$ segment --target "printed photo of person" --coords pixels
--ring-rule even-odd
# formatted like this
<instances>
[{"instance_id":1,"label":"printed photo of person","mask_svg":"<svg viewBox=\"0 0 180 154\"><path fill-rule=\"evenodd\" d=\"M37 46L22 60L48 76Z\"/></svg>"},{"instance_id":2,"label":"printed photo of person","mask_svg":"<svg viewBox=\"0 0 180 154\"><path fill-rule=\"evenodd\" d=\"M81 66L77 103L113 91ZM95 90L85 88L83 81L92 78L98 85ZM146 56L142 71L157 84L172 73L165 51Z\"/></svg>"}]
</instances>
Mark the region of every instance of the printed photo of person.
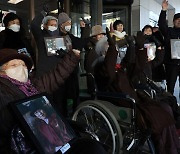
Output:
<instances>
[{"instance_id":1,"label":"printed photo of person","mask_svg":"<svg viewBox=\"0 0 180 154\"><path fill-rule=\"evenodd\" d=\"M180 40L174 39L172 39L171 42L171 58L174 59L180 59Z\"/></svg>"},{"instance_id":2,"label":"printed photo of person","mask_svg":"<svg viewBox=\"0 0 180 154\"><path fill-rule=\"evenodd\" d=\"M20 109L22 113L24 118L31 129L33 133L43 149L45 154L53 154L56 152L73 138L73 136L69 130L67 130L67 128L65 124L61 119L60 117L53 108L47 99L41 99L43 98L35 100L34 100L26 102L20 105L19 108Z\"/></svg>"}]
</instances>

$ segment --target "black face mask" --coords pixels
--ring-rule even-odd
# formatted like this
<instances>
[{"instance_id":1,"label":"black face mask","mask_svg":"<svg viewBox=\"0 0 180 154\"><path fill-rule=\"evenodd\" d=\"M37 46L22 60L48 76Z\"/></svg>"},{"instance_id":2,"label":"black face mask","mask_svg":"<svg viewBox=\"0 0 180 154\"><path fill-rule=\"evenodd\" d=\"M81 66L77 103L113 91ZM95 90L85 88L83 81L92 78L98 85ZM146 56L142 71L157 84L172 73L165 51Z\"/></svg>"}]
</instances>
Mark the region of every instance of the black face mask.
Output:
<instances>
[{"instance_id":1,"label":"black face mask","mask_svg":"<svg viewBox=\"0 0 180 154\"><path fill-rule=\"evenodd\" d=\"M145 39L149 39L153 36L151 35L146 35L145 33L144 37L145 35Z\"/></svg>"}]
</instances>

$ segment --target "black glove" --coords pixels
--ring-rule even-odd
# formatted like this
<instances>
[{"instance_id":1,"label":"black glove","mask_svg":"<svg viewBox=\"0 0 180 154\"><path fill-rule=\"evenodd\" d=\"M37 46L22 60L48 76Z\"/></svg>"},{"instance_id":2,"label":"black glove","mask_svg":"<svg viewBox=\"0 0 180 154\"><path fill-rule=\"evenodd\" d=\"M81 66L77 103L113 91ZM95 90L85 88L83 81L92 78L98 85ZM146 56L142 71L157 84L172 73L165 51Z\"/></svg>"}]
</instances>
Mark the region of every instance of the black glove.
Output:
<instances>
[{"instance_id":1,"label":"black glove","mask_svg":"<svg viewBox=\"0 0 180 154\"><path fill-rule=\"evenodd\" d=\"M125 35L125 38L128 44L135 44L135 38L132 36Z\"/></svg>"},{"instance_id":2,"label":"black glove","mask_svg":"<svg viewBox=\"0 0 180 154\"><path fill-rule=\"evenodd\" d=\"M139 31L138 33L137 31L137 36L135 36L135 38L136 46L140 49L144 48L145 38L144 34L142 33L144 32Z\"/></svg>"},{"instance_id":3,"label":"black glove","mask_svg":"<svg viewBox=\"0 0 180 154\"><path fill-rule=\"evenodd\" d=\"M47 15L48 15L50 11L49 6L48 4L44 4L43 6L43 10L46 14Z\"/></svg>"},{"instance_id":4,"label":"black glove","mask_svg":"<svg viewBox=\"0 0 180 154\"><path fill-rule=\"evenodd\" d=\"M56 51L57 56L62 58L63 56L64 58L65 54L67 54L67 50L63 50L61 47L61 49Z\"/></svg>"},{"instance_id":5,"label":"black glove","mask_svg":"<svg viewBox=\"0 0 180 154\"><path fill-rule=\"evenodd\" d=\"M153 35L152 34L151 42L154 42L157 48L161 46L162 46L161 42Z\"/></svg>"},{"instance_id":6,"label":"black glove","mask_svg":"<svg viewBox=\"0 0 180 154\"><path fill-rule=\"evenodd\" d=\"M85 17L81 17L83 22L87 25L91 24L90 23L90 20L86 19L83 18Z\"/></svg>"}]
</instances>

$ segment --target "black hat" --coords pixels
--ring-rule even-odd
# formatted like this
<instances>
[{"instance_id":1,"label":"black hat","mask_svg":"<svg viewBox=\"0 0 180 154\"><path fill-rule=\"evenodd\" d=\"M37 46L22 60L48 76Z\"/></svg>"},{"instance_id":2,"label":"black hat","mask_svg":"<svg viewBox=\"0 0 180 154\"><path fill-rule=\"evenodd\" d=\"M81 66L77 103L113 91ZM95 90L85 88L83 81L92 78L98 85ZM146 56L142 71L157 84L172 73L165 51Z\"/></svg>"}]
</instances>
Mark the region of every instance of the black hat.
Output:
<instances>
[{"instance_id":1,"label":"black hat","mask_svg":"<svg viewBox=\"0 0 180 154\"><path fill-rule=\"evenodd\" d=\"M24 61L29 71L31 69L33 64L31 58L26 55L22 53L18 53L17 50L13 49L10 49L6 48L7 49L1 49L0 52L0 66L9 61L15 59L20 59Z\"/></svg>"},{"instance_id":2,"label":"black hat","mask_svg":"<svg viewBox=\"0 0 180 154\"><path fill-rule=\"evenodd\" d=\"M180 18L180 13L178 13L174 15L173 20L173 21L179 18Z\"/></svg>"},{"instance_id":3,"label":"black hat","mask_svg":"<svg viewBox=\"0 0 180 154\"><path fill-rule=\"evenodd\" d=\"M20 22L20 18L14 13L11 12L9 13L4 17L3 22L5 27L6 27L8 26L8 22L11 21L16 20L14 19L18 19Z\"/></svg>"}]
</instances>

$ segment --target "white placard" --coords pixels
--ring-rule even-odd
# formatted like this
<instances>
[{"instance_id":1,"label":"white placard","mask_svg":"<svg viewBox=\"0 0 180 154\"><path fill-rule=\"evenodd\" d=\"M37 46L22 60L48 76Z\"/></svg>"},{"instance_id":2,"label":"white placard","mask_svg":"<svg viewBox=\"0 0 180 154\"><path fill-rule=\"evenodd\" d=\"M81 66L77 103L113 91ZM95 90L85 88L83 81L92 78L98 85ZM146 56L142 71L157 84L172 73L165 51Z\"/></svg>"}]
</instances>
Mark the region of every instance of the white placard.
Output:
<instances>
[{"instance_id":1,"label":"white placard","mask_svg":"<svg viewBox=\"0 0 180 154\"><path fill-rule=\"evenodd\" d=\"M180 39L171 39L171 59L180 59Z\"/></svg>"},{"instance_id":2,"label":"white placard","mask_svg":"<svg viewBox=\"0 0 180 154\"><path fill-rule=\"evenodd\" d=\"M150 61L154 59L155 57L156 47L155 43L146 43L145 45L144 43L144 48L147 48L147 52L148 60Z\"/></svg>"}]
</instances>

